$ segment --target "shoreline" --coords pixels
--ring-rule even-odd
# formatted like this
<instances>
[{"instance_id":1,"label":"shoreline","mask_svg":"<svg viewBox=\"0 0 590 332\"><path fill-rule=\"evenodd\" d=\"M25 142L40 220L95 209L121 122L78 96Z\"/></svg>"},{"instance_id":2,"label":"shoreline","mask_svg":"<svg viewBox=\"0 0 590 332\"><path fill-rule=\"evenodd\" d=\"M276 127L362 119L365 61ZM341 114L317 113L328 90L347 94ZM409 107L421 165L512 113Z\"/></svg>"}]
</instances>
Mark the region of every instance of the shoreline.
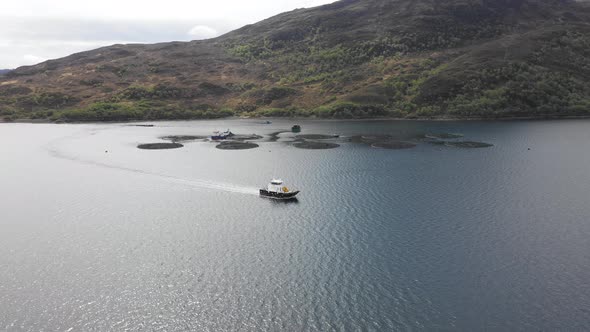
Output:
<instances>
[{"instance_id":1,"label":"shoreline","mask_svg":"<svg viewBox=\"0 0 590 332\"><path fill-rule=\"evenodd\" d=\"M498 122L509 121L536 121L559 120L590 119L590 115L567 116L555 115L548 115L544 116L525 116L503 117L442 117L420 118L405 118L387 117L365 118L342 119L334 118L302 117L242 117L236 116L223 118L201 119L171 119L149 120L110 121L101 121L63 122L65 121L56 122L44 119L19 119L12 121L6 121L0 117L0 124L133 124L148 123L171 122L204 121L227 120L246 120L269 119L281 119L297 121L302 121L307 120L327 122L333 121L344 122L375 121L395 121L422 122L426 121L439 122L464 121Z\"/></svg>"}]
</instances>

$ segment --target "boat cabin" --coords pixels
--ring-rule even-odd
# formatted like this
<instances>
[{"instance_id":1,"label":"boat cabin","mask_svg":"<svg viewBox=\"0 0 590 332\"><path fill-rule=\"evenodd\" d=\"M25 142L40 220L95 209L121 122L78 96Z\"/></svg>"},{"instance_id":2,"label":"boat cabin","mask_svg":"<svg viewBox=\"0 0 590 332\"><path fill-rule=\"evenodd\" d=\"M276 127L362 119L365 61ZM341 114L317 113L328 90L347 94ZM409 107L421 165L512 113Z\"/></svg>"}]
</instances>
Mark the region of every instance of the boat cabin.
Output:
<instances>
[{"instance_id":1,"label":"boat cabin","mask_svg":"<svg viewBox=\"0 0 590 332\"><path fill-rule=\"evenodd\" d=\"M274 179L268 184L267 189L260 189L259 191L261 196L276 199L285 199L283 200L292 199L300 192L297 190L293 191L286 187L281 179Z\"/></svg>"},{"instance_id":2,"label":"boat cabin","mask_svg":"<svg viewBox=\"0 0 590 332\"><path fill-rule=\"evenodd\" d=\"M288 193L289 191L289 189L287 187L283 186L283 181L280 179L274 179L268 184L267 189L269 192L282 193Z\"/></svg>"}]
</instances>

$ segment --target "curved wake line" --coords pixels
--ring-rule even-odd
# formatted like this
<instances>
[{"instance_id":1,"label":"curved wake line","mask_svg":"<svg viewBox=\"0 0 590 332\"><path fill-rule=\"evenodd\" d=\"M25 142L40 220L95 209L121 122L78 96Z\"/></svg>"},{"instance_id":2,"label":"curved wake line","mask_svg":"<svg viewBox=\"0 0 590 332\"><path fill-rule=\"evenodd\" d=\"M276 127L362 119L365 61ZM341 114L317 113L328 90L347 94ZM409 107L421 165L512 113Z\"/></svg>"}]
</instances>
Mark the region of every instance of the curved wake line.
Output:
<instances>
[{"instance_id":1,"label":"curved wake line","mask_svg":"<svg viewBox=\"0 0 590 332\"><path fill-rule=\"evenodd\" d=\"M240 186L219 182L214 182L206 180L196 179L188 179L162 174L150 172L139 169L131 168L120 166L112 165L100 162L82 159L66 155L50 145L45 147L51 156L61 159L68 160L84 164L91 165L138 174L156 177L169 182L193 187L203 189L209 189L235 193L255 195L259 195L259 190L256 188Z\"/></svg>"}]
</instances>

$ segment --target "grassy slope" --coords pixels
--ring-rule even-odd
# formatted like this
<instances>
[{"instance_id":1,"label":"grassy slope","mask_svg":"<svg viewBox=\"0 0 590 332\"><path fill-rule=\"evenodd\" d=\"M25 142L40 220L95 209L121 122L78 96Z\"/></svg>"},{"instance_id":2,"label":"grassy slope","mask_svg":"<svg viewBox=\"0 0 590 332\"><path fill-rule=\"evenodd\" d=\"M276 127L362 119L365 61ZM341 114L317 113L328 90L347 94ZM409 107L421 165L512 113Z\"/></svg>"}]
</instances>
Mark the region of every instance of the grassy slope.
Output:
<instances>
[{"instance_id":1,"label":"grassy slope","mask_svg":"<svg viewBox=\"0 0 590 332\"><path fill-rule=\"evenodd\" d=\"M22 67L0 78L0 116L80 120L109 120L219 117L235 114L250 116L265 115L281 116L290 115L346 118L379 116L416 117L489 117L590 115L590 11L586 3L551 0L469 0L438 1L431 0L343 0L330 5L288 12L208 41L146 45L117 45L78 54L30 67Z\"/></svg>"}]
</instances>

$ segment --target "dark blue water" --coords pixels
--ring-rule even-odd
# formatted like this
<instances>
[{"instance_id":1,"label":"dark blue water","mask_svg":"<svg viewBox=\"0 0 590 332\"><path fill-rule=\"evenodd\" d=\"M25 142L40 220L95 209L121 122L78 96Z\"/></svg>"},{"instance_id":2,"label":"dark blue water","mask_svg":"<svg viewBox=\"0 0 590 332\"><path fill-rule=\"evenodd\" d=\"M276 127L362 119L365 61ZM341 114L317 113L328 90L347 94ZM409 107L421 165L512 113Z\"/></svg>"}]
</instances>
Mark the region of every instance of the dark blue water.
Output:
<instances>
[{"instance_id":1,"label":"dark blue water","mask_svg":"<svg viewBox=\"0 0 590 332\"><path fill-rule=\"evenodd\" d=\"M266 126L254 120L155 123L153 129L119 125L44 125L4 124L0 126L0 236L0 331L70 330L247 330L315 331L320 330L586 330L590 328L590 129L590 121L450 122L363 122L299 121L305 133L386 134L409 137L430 132L463 133L466 139L495 144L491 148L467 149L421 143L412 150L382 150L340 139L341 147L331 150L300 150L288 144L289 133L277 142L260 141L258 150L220 151L210 142L187 142L182 150L150 151L135 149L138 143L157 142L160 135L207 134L216 129L265 135L291 126L293 121L277 120ZM302 191L297 202L287 203L258 198L256 190L277 175Z\"/></svg>"}]
</instances>

